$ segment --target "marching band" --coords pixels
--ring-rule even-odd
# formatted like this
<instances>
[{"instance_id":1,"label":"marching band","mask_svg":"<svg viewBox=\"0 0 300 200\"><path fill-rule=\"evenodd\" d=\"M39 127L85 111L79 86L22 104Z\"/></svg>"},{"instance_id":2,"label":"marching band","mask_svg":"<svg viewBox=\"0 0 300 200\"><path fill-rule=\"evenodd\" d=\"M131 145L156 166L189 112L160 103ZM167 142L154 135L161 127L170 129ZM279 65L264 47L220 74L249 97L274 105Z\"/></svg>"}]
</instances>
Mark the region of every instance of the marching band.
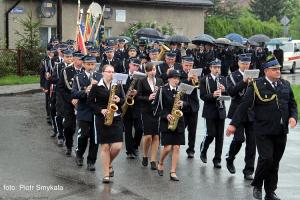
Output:
<instances>
[{"instance_id":1,"label":"marching band","mask_svg":"<svg viewBox=\"0 0 300 200\"><path fill-rule=\"evenodd\" d=\"M268 199L276 199L275 191L278 177L268 178L269 174L278 171L279 162L284 150L288 123L293 127L297 124L297 113L296 104L288 82L277 77L276 79L281 88L275 90L268 78L271 74L270 70L280 68L279 64L265 52L265 60L257 62L257 52L253 49L241 49L237 50L204 44L192 49L172 43L170 48L156 40L152 47L143 41L138 42L138 47L132 45L128 46L124 39L120 39L116 42L104 41L99 48L91 46L86 55L73 49L74 41L70 40L66 43L52 44L47 48L47 56L43 59L41 69L41 86L46 96L46 107L48 119L53 128L52 137L56 137L58 146L66 146L66 155L71 156L73 149L73 137L77 132L76 164L81 167L84 163L84 155L88 145L87 167L88 171L94 171L99 147L103 173L103 183L110 183L114 174L113 161L120 153L124 141L127 158L134 159L141 155L141 165L147 167L150 161L150 169L156 170L159 176L164 175L166 157L170 154L171 158L170 180L179 181L177 174L177 166L181 144L185 145L185 129L187 129L187 158L194 159L198 116L200 110L200 98L203 102L202 115L206 124L205 136L201 142L200 157L203 162L207 164L207 152L211 143L215 140L215 152L213 160L214 168L221 168L225 121L226 117L232 120L226 132L228 136L234 133L226 158L226 167L230 173L235 174L234 160L242 146L242 142L246 142L245 167L243 171L245 180L253 180L252 184L255 188L254 196L260 199L262 185L264 181ZM264 110L277 113L279 122L276 125L268 121L274 129L275 139L269 138L272 134L261 120L266 120ZM244 77L245 70L260 69L260 77ZM253 181L256 146L259 154L258 164ZM226 115L225 101L230 97L231 101L228 114ZM202 73L198 75L190 73L194 69L202 69ZM190 94L183 88L187 85L193 88ZM266 149L265 144L273 147L273 153ZM126 75L126 80L119 80L120 74ZM257 134L257 125L262 132ZM276 149L275 145L279 145L282 149ZM274 164L267 163L274 160ZM138 154L141 148L143 153ZM263 63L258 67L259 62ZM185 55L180 54L185 51ZM272 73L281 73L277 71Z\"/></svg>"}]
</instances>

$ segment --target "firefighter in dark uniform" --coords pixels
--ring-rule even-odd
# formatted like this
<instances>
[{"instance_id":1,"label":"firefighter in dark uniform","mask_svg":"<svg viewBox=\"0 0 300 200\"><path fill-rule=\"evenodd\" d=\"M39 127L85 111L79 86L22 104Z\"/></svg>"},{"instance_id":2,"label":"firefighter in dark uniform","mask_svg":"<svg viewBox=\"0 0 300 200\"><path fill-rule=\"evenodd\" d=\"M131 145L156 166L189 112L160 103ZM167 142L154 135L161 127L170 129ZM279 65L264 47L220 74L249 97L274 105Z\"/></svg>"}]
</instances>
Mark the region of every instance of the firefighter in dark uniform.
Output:
<instances>
[{"instance_id":1,"label":"firefighter in dark uniform","mask_svg":"<svg viewBox=\"0 0 300 200\"><path fill-rule=\"evenodd\" d=\"M230 173L234 174L236 170L233 162L234 162L235 157L238 153L242 147L242 143L246 141L245 156L245 166L243 171L245 180L251 180L253 179L252 175L254 171L254 167L256 150L255 141L255 137L253 133L253 119L252 112L253 111L249 110L247 115L244 116L243 121L238 128L230 145L226 160L227 162L227 168ZM242 100L247 88L249 83L252 80L249 78L244 78L244 71L249 69L251 61L251 57L246 54L241 54L238 61L239 69L228 76L227 77L227 92L232 98L231 104L228 113L228 118L232 119L236 109Z\"/></svg>"},{"instance_id":2,"label":"firefighter in dark uniform","mask_svg":"<svg viewBox=\"0 0 300 200\"><path fill-rule=\"evenodd\" d=\"M183 114L185 123L185 127L187 127L188 131L188 148L186 151L188 158L194 158L194 156L195 150L194 150L196 138L196 132L198 119L199 103L198 91L199 87L199 79L200 78L195 75L189 77L189 73L190 71L193 67L194 62L194 58L191 56L185 56L182 57L182 61L181 82L192 85L196 87L190 95L185 95L186 99L184 101L188 102L187 103L185 110L183 110Z\"/></svg>"},{"instance_id":3,"label":"firefighter in dark uniform","mask_svg":"<svg viewBox=\"0 0 300 200\"><path fill-rule=\"evenodd\" d=\"M237 109L227 130L227 135L233 134L243 121L243 116L247 114L248 109L252 108L255 116L254 121L254 132L256 139L256 144L259 156L254 178L254 179L251 185L254 186L253 193L254 198L258 199L262 199L262 188L263 184L266 193L265 200L279 200L279 197L274 192L277 188L279 164L285 149L287 138L287 134L289 130L288 125L292 128L296 127L298 116L297 105L295 101L293 92L289 82L281 78L280 67L281 67L276 59L272 58L265 63L262 67L264 70L265 76L258 79L251 84L246 93L241 103Z\"/></svg>"},{"instance_id":4,"label":"firefighter in dark uniform","mask_svg":"<svg viewBox=\"0 0 300 200\"><path fill-rule=\"evenodd\" d=\"M91 47L88 51L88 53L91 57L92 56L96 58L96 62L99 63L101 63L100 50L100 49L95 47Z\"/></svg>"},{"instance_id":5,"label":"firefighter in dark uniform","mask_svg":"<svg viewBox=\"0 0 300 200\"><path fill-rule=\"evenodd\" d=\"M115 52L115 58L116 58L121 62L123 62L127 57L127 49L125 47L125 39L119 39L118 42L118 48Z\"/></svg>"},{"instance_id":6,"label":"firefighter in dark uniform","mask_svg":"<svg viewBox=\"0 0 300 200\"><path fill-rule=\"evenodd\" d=\"M77 107L78 100L76 99L72 99L71 96L72 85L74 80L75 75L79 74L79 73L83 72L82 66L80 65L75 64L75 59L73 64L63 69L58 83L58 93L59 93L63 108L63 118L64 116L63 125L64 129L63 131L65 139L65 144L67 149L66 154L67 156L71 156L72 149L73 145L73 137L75 133L76 124L75 107L76 105ZM71 50L68 50L64 51L65 55L72 55L73 52Z\"/></svg>"},{"instance_id":7,"label":"firefighter in dark uniform","mask_svg":"<svg viewBox=\"0 0 300 200\"><path fill-rule=\"evenodd\" d=\"M207 158L206 154L210 144L215 138L215 155L213 159L213 163L215 168L221 168L221 158L223 145L224 135L224 126L226 115L226 110L225 106L224 101L218 100L218 97L225 94L226 79L220 75L221 71L221 61L217 59L210 63L210 69L211 73L205 76L201 79L200 88L200 97L204 102L202 117L205 118L206 124L206 135L203 140L200 147L200 156L201 160L205 163L207 162Z\"/></svg>"},{"instance_id":8,"label":"firefighter in dark uniform","mask_svg":"<svg viewBox=\"0 0 300 200\"><path fill-rule=\"evenodd\" d=\"M116 73L125 73L126 71L122 65L120 60L116 58L115 59L114 53L114 49L111 47L106 47L105 50L105 57L103 57L104 59L102 61L101 66L99 70L100 71L102 71L103 66L109 64L107 65L112 65L114 68Z\"/></svg>"},{"instance_id":9,"label":"firefighter in dark uniform","mask_svg":"<svg viewBox=\"0 0 300 200\"><path fill-rule=\"evenodd\" d=\"M54 123L51 121L52 117L51 118L50 101L50 87L51 75L54 67L51 60L53 58L54 54L54 49L49 49L48 47L47 52L47 56L41 61L40 74L40 86L43 92L44 94L45 92L45 101L47 118L47 122L50 124Z\"/></svg>"},{"instance_id":10,"label":"firefighter in dark uniform","mask_svg":"<svg viewBox=\"0 0 300 200\"><path fill-rule=\"evenodd\" d=\"M165 57L165 62L161 63L162 64L157 65L157 76L160 78L166 83L168 82L168 74L170 70L181 70L181 66L180 64L175 62L176 60L176 52L168 51L170 52L166 52Z\"/></svg>"},{"instance_id":11,"label":"firefighter in dark uniform","mask_svg":"<svg viewBox=\"0 0 300 200\"><path fill-rule=\"evenodd\" d=\"M135 46L131 46L128 48L128 52L126 58L123 60L122 65L125 70L124 74L125 73L128 73L129 66L130 60L137 57L137 50Z\"/></svg>"},{"instance_id":12,"label":"firefighter in dark uniform","mask_svg":"<svg viewBox=\"0 0 300 200\"><path fill-rule=\"evenodd\" d=\"M146 41L142 40L140 40L138 46L137 54L139 57L142 53L143 54L147 56L147 60L149 58L147 48L146 49L147 44Z\"/></svg>"},{"instance_id":13,"label":"firefighter in dark uniform","mask_svg":"<svg viewBox=\"0 0 300 200\"><path fill-rule=\"evenodd\" d=\"M78 166L83 166L83 156L89 142L89 149L87 159L87 169L90 171L95 171L95 163L97 158L98 146L95 142L95 137L93 127L94 129L93 122L93 112L89 105L88 106L86 102L88 94L93 84L97 84L100 80L103 75L95 71L96 67L96 58L92 56L84 56L83 59L83 66L85 70L84 72L77 75L72 86L72 99L78 99L78 102L76 118L78 122L78 134L77 139L76 158L76 162Z\"/></svg>"},{"instance_id":14,"label":"firefighter in dark uniform","mask_svg":"<svg viewBox=\"0 0 300 200\"><path fill-rule=\"evenodd\" d=\"M56 64L53 71L52 79L53 95L51 99L51 104L55 105L55 111L56 115L55 118L55 122L57 129L57 137L58 141L57 141L59 146L62 147L64 143L63 124L63 103L61 99L61 97L58 91L58 87L57 87L60 77L62 70L66 67L70 65L72 65L73 59L73 55L71 51L68 50L64 52L66 53L65 55L62 51L63 55L63 56L60 60L59 57L56 57Z\"/></svg>"},{"instance_id":15,"label":"firefighter in dark uniform","mask_svg":"<svg viewBox=\"0 0 300 200\"><path fill-rule=\"evenodd\" d=\"M142 124L141 117L141 112L140 103L137 101L135 101L133 106L128 106L127 110L123 118L123 120L125 131L125 141L127 158L132 159L134 159L137 155L138 145L139 147L143 134ZM133 58L130 60L128 74L129 76L127 80L126 85L124 85L124 91L127 98L127 94L133 97L135 97L137 93L136 87L137 89L137 82L136 82L133 90L129 91L128 91L133 80L133 73L138 71L140 64L140 60L136 58ZM135 130L133 137L133 126Z\"/></svg>"}]
</instances>

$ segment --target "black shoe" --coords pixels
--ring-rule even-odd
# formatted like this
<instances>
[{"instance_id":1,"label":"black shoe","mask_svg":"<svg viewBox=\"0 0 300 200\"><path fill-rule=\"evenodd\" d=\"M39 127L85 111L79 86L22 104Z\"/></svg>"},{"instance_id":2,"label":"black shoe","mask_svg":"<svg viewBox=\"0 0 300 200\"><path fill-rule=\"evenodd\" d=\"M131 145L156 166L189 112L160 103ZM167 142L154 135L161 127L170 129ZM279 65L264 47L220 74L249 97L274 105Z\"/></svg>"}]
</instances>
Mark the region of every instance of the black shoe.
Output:
<instances>
[{"instance_id":1,"label":"black shoe","mask_svg":"<svg viewBox=\"0 0 300 200\"><path fill-rule=\"evenodd\" d=\"M217 161L214 161L213 164L214 164L214 168L220 169L221 167L221 162Z\"/></svg>"},{"instance_id":2,"label":"black shoe","mask_svg":"<svg viewBox=\"0 0 300 200\"><path fill-rule=\"evenodd\" d=\"M77 166L81 166L79 167L83 166L83 158L77 155L76 156L75 160L76 158L76 162Z\"/></svg>"},{"instance_id":3,"label":"black shoe","mask_svg":"<svg viewBox=\"0 0 300 200\"><path fill-rule=\"evenodd\" d=\"M58 141L57 142L59 147L63 147L64 143L64 140L62 139L58 139Z\"/></svg>"},{"instance_id":4,"label":"black shoe","mask_svg":"<svg viewBox=\"0 0 300 200\"><path fill-rule=\"evenodd\" d=\"M200 160L201 159L203 163L207 163L207 158L206 153L201 152L200 156Z\"/></svg>"},{"instance_id":5,"label":"black shoe","mask_svg":"<svg viewBox=\"0 0 300 200\"><path fill-rule=\"evenodd\" d=\"M254 187L253 190L253 196L255 199L262 200L262 188Z\"/></svg>"},{"instance_id":6,"label":"black shoe","mask_svg":"<svg viewBox=\"0 0 300 200\"><path fill-rule=\"evenodd\" d=\"M151 161L150 164L151 168L150 166L151 170L157 170L157 163L155 161Z\"/></svg>"},{"instance_id":7,"label":"black shoe","mask_svg":"<svg viewBox=\"0 0 300 200\"><path fill-rule=\"evenodd\" d=\"M148 157L143 157L142 160L142 165L146 167L148 164Z\"/></svg>"},{"instance_id":8,"label":"black shoe","mask_svg":"<svg viewBox=\"0 0 300 200\"><path fill-rule=\"evenodd\" d=\"M176 172L170 172L170 180L173 181L179 181L178 177L176 176ZM175 176L172 176L172 174L175 174Z\"/></svg>"},{"instance_id":9,"label":"black shoe","mask_svg":"<svg viewBox=\"0 0 300 200\"><path fill-rule=\"evenodd\" d=\"M71 156L72 150L73 149L67 149L65 154L69 157Z\"/></svg>"},{"instance_id":10,"label":"black shoe","mask_svg":"<svg viewBox=\"0 0 300 200\"><path fill-rule=\"evenodd\" d=\"M269 192L271 193L266 193L265 198L265 200L280 200L280 198L274 193L276 192Z\"/></svg>"},{"instance_id":11,"label":"black shoe","mask_svg":"<svg viewBox=\"0 0 300 200\"><path fill-rule=\"evenodd\" d=\"M157 167L157 171L159 176L163 176L164 170L162 169L163 170L158 169L158 166L163 166L158 163Z\"/></svg>"},{"instance_id":12,"label":"black shoe","mask_svg":"<svg viewBox=\"0 0 300 200\"><path fill-rule=\"evenodd\" d=\"M111 181L109 176L105 176L102 180L102 183L107 184L109 184Z\"/></svg>"},{"instance_id":13,"label":"black shoe","mask_svg":"<svg viewBox=\"0 0 300 200\"><path fill-rule=\"evenodd\" d=\"M192 152L188 152L187 154L189 159L195 158L194 157L194 153Z\"/></svg>"},{"instance_id":14,"label":"black shoe","mask_svg":"<svg viewBox=\"0 0 300 200\"><path fill-rule=\"evenodd\" d=\"M134 154L130 153L127 154L127 159L135 159L135 158Z\"/></svg>"},{"instance_id":15,"label":"black shoe","mask_svg":"<svg viewBox=\"0 0 300 200\"><path fill-rule=\"evenodd\" d=\"M88 163L87 166L87 170L90 171L95 171L96 169L95 170L95 165L91 163Z\"/></svg>"},{"instance_id":16,"label":"black shoe","mask_svg":"<svg viewBox=\"0 0 300 200\"><path fill-rule=\"evenodd\" d=\"M53 138L56 137L57 133L54 132L49 136Z\"/></svg>"},{"instance_id":17,"label":"black shoe","mask_svg":"<svg viewBox=\"0 0 300 200\"><path fill-rule=\"evenodd\" d=\"M47 121L48 125L52 125L51 117L47 117Z\"/></svg>"},{"instance_id":18,"label":"black shoe","mask_svg":"<svg viewBox=\"0 0 300 200\"><path fill-rule=\"evenodd\" d=\"M249 174L245 174L244 177L245 180L253 180L253 178L254 180L253 175Z\"/></svg>"},{"instance_id":19,"label":"black shoe","mask_svg":"<svg viewBox=\"0 0 300 200\"><path fill-rule=\"evenodd\" d=\"M109 177L114 177L114 171L112 165L110 168L109 166L109 171L110 169L109 173Z\"/></svg>"},{"instance_id":20,"label":"black shoe","mask_svg":"<svg viewBox=\"0 0 300 200\"><path fill-rule=\"evenodd\" d=\"M234 164L232 160L226 160L227 164L226 165L228 170L231 174L235 174L236 172L236 170Z\"/></svg>"}]
</instances>

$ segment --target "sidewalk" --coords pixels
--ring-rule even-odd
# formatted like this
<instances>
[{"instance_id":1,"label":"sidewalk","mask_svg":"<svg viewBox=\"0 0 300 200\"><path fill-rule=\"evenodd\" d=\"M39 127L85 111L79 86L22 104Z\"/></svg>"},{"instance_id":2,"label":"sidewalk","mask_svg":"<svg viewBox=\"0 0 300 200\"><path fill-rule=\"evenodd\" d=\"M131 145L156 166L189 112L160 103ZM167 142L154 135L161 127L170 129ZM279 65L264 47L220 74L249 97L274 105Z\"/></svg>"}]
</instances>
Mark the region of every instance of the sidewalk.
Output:
<instances>
[{"instance_id":1,"label":"sidewalk","mask_svg":"<svg viewBox=\"0 0 300 200\"><path fill-rule=\"evenodd\" d=\"M0 96L10 96L18 94L26 94L42 92L41 91L39 83L34 83L36 84L32 84L16 85L10 85L0 86Z\"/></svg>"}]
</instances>

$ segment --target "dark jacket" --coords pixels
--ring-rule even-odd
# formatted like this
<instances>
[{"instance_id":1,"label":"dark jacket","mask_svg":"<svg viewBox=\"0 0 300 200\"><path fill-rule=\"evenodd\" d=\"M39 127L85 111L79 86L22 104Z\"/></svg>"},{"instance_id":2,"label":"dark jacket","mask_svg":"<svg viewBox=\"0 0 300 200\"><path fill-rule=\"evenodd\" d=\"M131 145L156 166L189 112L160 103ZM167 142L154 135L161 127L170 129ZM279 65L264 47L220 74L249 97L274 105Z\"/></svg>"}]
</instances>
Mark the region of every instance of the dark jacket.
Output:
<instances>
[{"instance_id":1,"label":"dark jacket","mask_svg":"<svg viewBox=\"0 0 300 200\"><path fill-rule=\"evenodd\" d=\"M214 81L210 73L201 79L200 86L200 97L204 102L203 110L202 115L203 118L212 119L225 119L226 117L226 110L224 102L219 102L216 97L213 96L214 91L218 90L217 89L217 85L216 81ZM226 87L226 81L224 77L223 76L219 76L220 83ZM219 104L223 104L223 108L220 108ZM227 93L221 93L223 94L221 95L225 94Z\"/></svg>"},{"instance_id":2,"label":"dark jacket","mask_svg":"<svg viewBox=\"0 0 300 200\"><path fill-rule=\"evenodd\" d=\"M264 102L258 97L257 92L254 96L254 86L252 85L249 87L241 103L238 107L232 119L231 124L238 127L242 120L242 116L246 114L249 108L253 107L254 113L254 133L261 135L277 135L282 133L282 127L283 129L283 133L288 134L288 128L289 118L293 116L297 121L298 117L297 105L294 98L294 95L289 82L285 80L279 79L277 89L274 89L271 84L267 81L265 77L263 77L256 80L256 83L260 97L264 98L269 98L276 93L278 101L275 99L268 102Z\"/></svg>"},{"instance_id":3,"label":"dark jacket","mask_svg":"<svg viewBox=\"0 0 300 200\"><path fill-rule=\"evenodd\" d=\"M149 97L153 92L147 80L147 77L141 79L138 84L138 93L136 99L136 100L140 102L141 107L141 111L145 113L152 113L154 105L153 104L152 105L153 101L149 101ZM158 78L156 78L156 82L155 86L160 87L164 84L163 83L162 79Z\"/></svg>"},{"instance_id":4,"label":"dark jacket","mask_svg":"<svg viewBox=\"0 0 300 200\"><path fill-rule=\"evenodd\" d=\"M164 82L165 83L169 82L167 81L168 79L167 70L171 67L166 63L164 62L164 63L157 65L157 77L161 78ZM181 70L182 68L180 64L179 63L175 63L174 66L173 66L175 70Z\"/></svg>"},{"instance_id":5,"label":"dark jacket","mask_svg":"<svg viewBox=\"0 0 300 200\"><path fill-rule=\"evenodd\" d=\"M72 85L71 98L74 99L78 99L77 113L76 118L77 116L77 120L88 121L92 121L93 116L93 112L90 106L86 103L88 94L86 93L85 89L91 84L91 80L88 77L85 72L84 72L75 76L74 84ZM93 79L99 82L102 77L102 74L95 72L94 72L92 78L93 76Z\"/></svg>"}]
</instances>

